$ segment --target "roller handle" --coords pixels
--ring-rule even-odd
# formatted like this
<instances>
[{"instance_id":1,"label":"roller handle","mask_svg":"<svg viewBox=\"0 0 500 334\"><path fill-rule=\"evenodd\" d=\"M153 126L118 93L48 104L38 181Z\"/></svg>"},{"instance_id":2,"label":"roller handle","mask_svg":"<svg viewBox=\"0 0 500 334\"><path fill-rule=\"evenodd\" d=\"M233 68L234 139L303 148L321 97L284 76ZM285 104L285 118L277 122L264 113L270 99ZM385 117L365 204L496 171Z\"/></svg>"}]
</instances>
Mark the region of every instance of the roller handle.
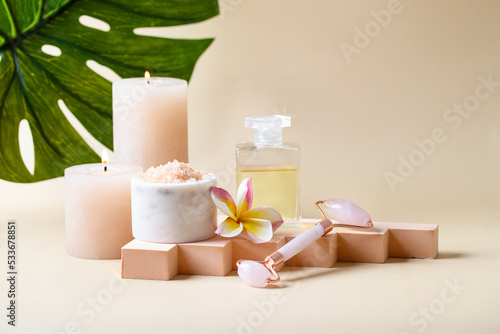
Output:
<instances>
[{"instance_id":1,"label":"roller handle","mask_svg":"<svg viewBox=\"0 0 500 334\"><path fill-rule=\"evenodd\" d=\"M331 231L333 225L331 221L327 219L325 219L320 222L305 232L296 237L291 241L286 244L277 251L277 252L282 254L284 261L286 261L309 246L322 236Z\"/></svg>"}]
</instances>

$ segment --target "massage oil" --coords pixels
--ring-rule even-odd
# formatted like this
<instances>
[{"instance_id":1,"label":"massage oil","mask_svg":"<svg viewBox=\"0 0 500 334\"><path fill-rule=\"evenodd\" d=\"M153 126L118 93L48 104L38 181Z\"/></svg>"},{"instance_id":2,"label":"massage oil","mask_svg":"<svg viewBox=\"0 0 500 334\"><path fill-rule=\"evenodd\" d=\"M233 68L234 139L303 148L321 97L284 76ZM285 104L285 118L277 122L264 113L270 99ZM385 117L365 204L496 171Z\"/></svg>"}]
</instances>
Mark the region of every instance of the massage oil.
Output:
<instances>
[{"instance_id":1,"label":"massage oil","mask_svg":"<svg viewBox=\"0 0 500 334\"><path fill-rule=\"evenodd\" d=\"M300 149L297 143L282 143L282 127L290 127L290 117L278 115L247 117L245 121L246 127L254 128L254 142L236 145L236 168L237 186L247 177L252 177L253 199L252 209L262 206L269 206L280 212L285 222L282 227L300 227Z\"/></svg>"}]
</instances>

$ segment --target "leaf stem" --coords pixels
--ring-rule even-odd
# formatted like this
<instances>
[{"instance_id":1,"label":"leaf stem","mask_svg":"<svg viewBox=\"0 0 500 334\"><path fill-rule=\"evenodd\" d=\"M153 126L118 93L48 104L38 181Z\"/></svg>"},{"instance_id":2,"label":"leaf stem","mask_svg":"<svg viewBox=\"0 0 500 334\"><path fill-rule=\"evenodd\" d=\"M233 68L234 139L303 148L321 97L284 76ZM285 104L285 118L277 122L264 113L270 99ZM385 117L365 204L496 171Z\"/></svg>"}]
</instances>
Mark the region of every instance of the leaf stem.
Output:
<instances>
[{"instance_id":1,"label":"leaf stem","mask_svg":"<svg viewBox=\"0 0 500 334\"><path fill-rule=\"evenodd\" d=\"M12 84L15 78L16 77L15 72L13 72L8 84L7 83L7 88L4 92L3 91L1 96L0 94L0 113L3 111L4 105L11 88L12 88Z\"/></svg>"},{"instance_id":2,"label":"leaf stem","mask_svg":"<svg viewBox=\"0 0 500 334\"><path fill-rule=\"evenodd\" d=\"M28 108L31 112L33 111L29 102L26 89L23 75L20 66L18 58L16 46L12 45L12 55L14 60L15 70L15 74L18 78L20 87L26 104Z\"/></svg>"}]
</instances>

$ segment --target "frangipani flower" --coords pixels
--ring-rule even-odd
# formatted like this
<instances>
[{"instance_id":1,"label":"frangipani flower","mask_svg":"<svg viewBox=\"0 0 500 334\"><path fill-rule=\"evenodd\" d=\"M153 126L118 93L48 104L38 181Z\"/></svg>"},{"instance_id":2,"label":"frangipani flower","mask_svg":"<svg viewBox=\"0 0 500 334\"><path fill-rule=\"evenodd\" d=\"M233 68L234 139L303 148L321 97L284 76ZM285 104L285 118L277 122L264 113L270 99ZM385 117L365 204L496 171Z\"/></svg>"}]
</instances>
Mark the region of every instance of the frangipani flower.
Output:
<instances>
[{"instance_id":1,"label":"frangipani flower","mask_svg":"<svg viewBox=\"0 0 500 334\"><path fill-rule=\"evenodd\" d=\"M212 187L211 196L214 203L222 212L228 216L218 227L215 233L224 237L233 237L239 235L256 243L262 243L271 240L273 233L283 222L281 215L271 207L265 206L251 209L253 198L253 194L251 182L251 178L244 179L238 188L236 204L228 192L222 188Z\"/></svg>"}]
</instances>

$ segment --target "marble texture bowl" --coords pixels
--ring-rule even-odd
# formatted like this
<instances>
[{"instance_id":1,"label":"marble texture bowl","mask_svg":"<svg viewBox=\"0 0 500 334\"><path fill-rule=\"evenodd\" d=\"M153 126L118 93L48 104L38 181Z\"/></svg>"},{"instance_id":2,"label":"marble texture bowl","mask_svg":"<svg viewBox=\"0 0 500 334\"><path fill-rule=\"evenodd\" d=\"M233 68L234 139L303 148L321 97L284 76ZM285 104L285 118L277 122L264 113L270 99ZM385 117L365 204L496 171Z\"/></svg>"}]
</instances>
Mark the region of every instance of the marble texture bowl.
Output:
<instances>
[{"instance_id":1,"label":"marble texture bowl","mask_svg":"<svg viewBox=\"0 0 500 334\"><path fill-rule=\"evenodd\" d=\"M217 210L211 199L211 188L216 185L216 176L210 173L209 178L198 182L172 184L147 182L134 177L131 181L132 234L135 238L143 241L159 243L183 243L201 241L213 237L217 226Z\"/></svg>"}]
</instances>

